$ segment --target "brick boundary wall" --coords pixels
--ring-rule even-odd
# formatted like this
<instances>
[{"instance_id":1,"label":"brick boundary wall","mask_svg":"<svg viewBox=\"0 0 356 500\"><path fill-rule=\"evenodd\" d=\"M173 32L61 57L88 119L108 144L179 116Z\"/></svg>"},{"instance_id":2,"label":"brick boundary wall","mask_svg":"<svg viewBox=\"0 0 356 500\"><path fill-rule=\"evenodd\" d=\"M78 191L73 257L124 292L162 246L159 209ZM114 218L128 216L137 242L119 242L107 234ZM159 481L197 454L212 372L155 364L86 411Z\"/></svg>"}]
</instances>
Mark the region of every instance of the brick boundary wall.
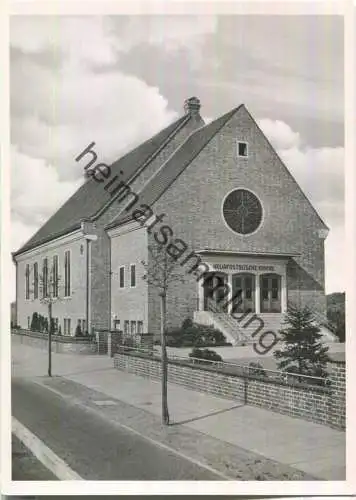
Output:
<instances>
[{"instance_id":1,"label":"brick boundary wall","mask_svg":"<svg viewBox=\"0 0 356 500\"><path fill-rule=\"evenodd\" d=\"M93 354L97 353L97 345L93 342L89 340L68 337L68 338L52 335L52 352L59 353ZM12 342L19 344L29 345L32 347L38 348L42 350L48 350L48 335L43 333L28 331L30 330L13 330L11 333Z\"/></svg>"},{"instance_id":2,"label":"brick boundary wall","mask_svg":"<svg viewBox=\"0 0 356 500\"><path fill-rule=\"evenodd\" d=\"M222 373L215 369L194 365L189 366L177 361L170 360L168 371L168 381L194 390L211 394L219 397L241 401L245 404L256 406L280 413L326 425L339 429L345 430L345 362L335 362L331 364L330 384L327 388L311 386L304 384L292 385L285 382L258 378L251 375L230 375ZM159 359L155 359L124 354L114 354L114 367L119 370L154 379L161 379L161 363Z\"/></svg>"},{"instance_id":3,"label":"brick boundary wall","mask_svg":"<svg viewBox=\"0 0 356 500\"><path fill-rule=\"evenodd\" d=\"M153 334L135 334L137 335L126 334L120 330L110 330L105 329L101 330L95 330L96 341L98 348L99 354L108 354L109 357L113 357L122 341L130 340L134 346L143 349L149 350L153 350Z\"/></svg>"}]
</instances>

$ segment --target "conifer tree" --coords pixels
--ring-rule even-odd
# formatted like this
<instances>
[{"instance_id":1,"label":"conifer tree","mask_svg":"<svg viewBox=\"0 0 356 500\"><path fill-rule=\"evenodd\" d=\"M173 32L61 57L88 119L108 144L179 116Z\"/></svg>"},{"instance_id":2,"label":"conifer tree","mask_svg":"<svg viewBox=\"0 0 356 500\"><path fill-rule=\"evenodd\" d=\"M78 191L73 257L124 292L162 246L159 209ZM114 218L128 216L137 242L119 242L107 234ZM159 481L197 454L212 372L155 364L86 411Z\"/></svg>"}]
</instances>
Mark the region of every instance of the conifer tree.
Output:
<instances>
[{"instance_id":1,"label":"conifer tree","mask_svg":"<svg viewBox=\"0 0 356 500\"><path fill-rule=\"evenodd\" d=\"M313 316L312 311L307 307L300 308L290 305L287 312L283 328L279 331L283 344L282 348L274 352L274 356L279 360L278 369L288 372L319 377L324 377L327 375L326 366L330 359L327 353L329 347L322 344L321 340L322 336Z\"/></svg>"}]
</instances>

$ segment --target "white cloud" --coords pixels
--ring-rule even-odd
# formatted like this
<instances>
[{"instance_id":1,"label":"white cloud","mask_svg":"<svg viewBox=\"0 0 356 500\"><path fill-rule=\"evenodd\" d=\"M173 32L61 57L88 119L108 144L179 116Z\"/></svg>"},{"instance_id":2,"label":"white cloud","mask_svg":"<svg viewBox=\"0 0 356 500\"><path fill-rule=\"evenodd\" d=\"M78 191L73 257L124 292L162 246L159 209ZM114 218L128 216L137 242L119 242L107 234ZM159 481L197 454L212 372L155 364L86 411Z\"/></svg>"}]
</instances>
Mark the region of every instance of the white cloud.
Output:
<instances>
[{"instance_id":1,"label":"white cloud","mask_svg":"<svg viewBox=\"0 0 356 500\"><path fill-rule=\"evenodd\" d=\"M281 157L284 161L293 175L297 178L302 188L305 192L315 203L321 207L325 206L325 202L335 202L343 204L344 198L344 148L309 148L302 150L295 148L279 151Z\"/></svg>"},{"instance_id":2,"label":"white cloud","mask_svg":"<svg viewBox=\"0 0 356 500\"><path fill-rule=\"evenodd\" d=\"M72 62L78 62L108 64L115 62L115 53L113 43L108 28L109 18L97 16L78 17L72 16L17 16L11 18L10 35L11 45L27 53L37 53L43 51L50 51L55 55L62 55Z\"/></svg>"},{"instance_id":3,"label":"white cloud","mask_svg":"<svg viewBox=\"0 0 356 500\"><path fill-rule=\"evenodd\" d=\"M345 233L344 224L333 225L325 243L325 255L326 267L325 271L326 277L326 292L328 293L345 291L347 276L348 278L347 270L348 266L345 252L346 246Z\"/></svg>"},{"instance_id":4,"label":"white cloud","mask_svg":"<svg viewBox=\"0 0 356 500\"><path fill-rule=\"evenodd\" d=\"M177 117L176 113L168 109L168 102L160 93L158 89L133 76L117 71L105 74L95 73L92 67L98 64L110 64L117 60L106 18L31 17L11 18L11 44L18 49L11 64L11 143L11 181L12 233L11 250L16 250L30 238L49 217L79 186L83 180L83 166L74 160L91 141L96 142L95 149L101 161L113 162L130 145L134 146L155 133ZM31 55L36 54L51 54L51 58L40 62Z\"/></svg>"},{"instance_id":5,"label":"white cloud","mask_svg":"<svg viewBox=\"0 0 356 500\"><path fill-rule=\"evenodd\" d=\"M345 242L344 219L344 148L340 147L331 148L329 147L313 148L302 146L300 134L294 131L284 122L265 119L261 119L258 123L304 192L310 200L330 230L325 246L326 274L326 288L328 293L335 291L343 291L345 287Z\"/></svg>"},{"instance_id":6,"label":"white cloud","mask_svg":"<svg viewBox=\"0 0 356 500\"><path fill-rule=\"evenodd\" d=\"M43 179L48 183L48 168L56 169L57 180L72 182L82 178L82 166L74 161L78 154L94 140L100 160L109 162L114 161L128 145L135 145L155 133L177 117L176 113L168 109L168 101L159 93L159 89L148 85L138 78L117 71L109 73L95 73L87 62L114 62L111 39L106 29L108 18L58 18L18 17L12 19L11 40L13 45L26 52L38 52L46 50L61 50L66 56L54 69L50 64L40 65L32 58L17 53L11 65L11 143L17 146L17 152L28 157L42 160ZM13 157L13 168L16 169L19 155Z\"/></svg>"},{"instance_id":7,"label":"white cloud","mask_svg":"<svg viewBox=\"0 0 356 500\"><path fill-rule=\"evenodd\" d=\"M207 125L213 121L214 119L214 118L203 116L202 118L205 124L206 125Z\"/></svg>"},{"instance_id":8,"label":"white cloud","mask_svg":"<svg viewBox=\"0 0 356 500\"><path fill-rule=\"evenodd\" d=\"M11 201L12 211L15 221L29 225L36 228L43 224L48 217L77 189L82 181L70 182L60 182L58 174L55 168L51 165L46 164L43 159L39 159L31 158L19 152L16 147L12 147L11 152ZM23 235L18 235L21 239Z\"/></svg>"},{"instance_id":9,"label":"white cloud","mask_svg":"<svg viewBox=\"0 0 356 500\"><path fill-rule=\"evenodd\" d=\"M289 125L282 121L276 120L272 120L265 118L258 120L258 124L262 130L266 135L276 149L288 149L294 147L298 147L300 144L300 134L293 131Z\"/></svg>"},{"instance_id":10,"label":"white cloud","mask_svg":"<svg viewBox=\"0 0 356 500\"><path fill-rule=\"evenodd\" d=\"M81 151L92 141L96 143L97 151L103 161L114 161L127 145L137 143L151 136L177 117L176 113L168 109L168 102L159 92L157 88L149 86L138 78L120 73L96 74L80 66L76 67L64 68L60 77L54 78L50 72L31 64L21 68L21 75L26 78L28 89L25 97L21 88L14 85L12 99L14 116L12 120L11 135L12 142L19 145L23 153L30 156L42 158L56 167L61 179L76 179L82 175L81 168L74 160ZM15 82L20 80L17 66L23 66L18 61L13 70ZM44 94L41 99L41 88Z\"/></svg>"},{"instance_id":11,"label":"white cloud","mask_svg":"<svg viewBox=\"0 0 356 500\"><path fill-rule=\"evenodd\" d=\"M116 61L118 52L126 52L139 44L163 45L166 50L176 50L183 46L189 46L203 35L214 32L217 27L217 18L213 16L196 16L190 15L168 16L152 16L143 16L16 16L11 19L11 45L27 53L36 53L46 50L63 55L72 62L80 61L89 64L110 65Z\"/></svg>"},{"instance_id":12,"label":"white cloud","mask_svg":"<svg viewBox=\"0 0 356 500\"><path fill-rule=\"evenodd\" d=\"M172 51L188 46L193 58L200 59L202 35L216 31L216 19L208 16L136 17L126 18L86 17L78 18L70 17L16 16L11 19L10 33L12 46L19 49L11 65L12 160L12 250L18 249L38 228L41 224L76 188L82 181L82 165L75 162L75 158L90 142L95 141L95 148L102 161L113 161L126 149L150 136L176 118L176 113L170 110L166 99L158 89L135 77L115 70L99 73L94 72L98 65L115 65L120 54L141 43L150 43ZM340 254L341 228L343 217L343 148L308 149L302 145L301 135L284 122L264 118L258 122L305 191L332 229L327 241L327 270L332 258ZM329 280L335 287L342 279L328 271ZM50 56L39 61L33 54Z\"/></svg>"},{"instance_id":13,"label":"white cloud","mask_svg":"<svg viewBox=\"0 0 356 500\"><path fill-rule=\"evenodd\" d=\"M123 23L118 17L112 19L112 23L110 32L115 40L115 48L122 51L126 51L139 44L143 44L164 45L165 50L176 50L183 46L189 47L203 35L215 32L217 25L217 18L213 16L172 15L174 16L132 16Z\"/></svg>"}]
</instances>

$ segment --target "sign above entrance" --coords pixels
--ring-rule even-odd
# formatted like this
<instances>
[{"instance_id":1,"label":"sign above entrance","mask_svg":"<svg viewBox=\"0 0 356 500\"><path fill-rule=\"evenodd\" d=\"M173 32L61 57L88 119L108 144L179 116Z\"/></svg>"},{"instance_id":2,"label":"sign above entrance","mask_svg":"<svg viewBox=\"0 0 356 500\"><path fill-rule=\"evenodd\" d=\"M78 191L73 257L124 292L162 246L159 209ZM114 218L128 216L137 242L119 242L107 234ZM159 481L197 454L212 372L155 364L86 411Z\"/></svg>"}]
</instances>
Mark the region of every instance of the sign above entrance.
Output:
<instances>
[{"instance_id":1,"label":"sign above entrance","mask_svg":"<svg viewBox=\"0 0 356 500\"><path fill-rule=\"evenodd\" d=\"M275 271L275 267L270 265L259 265L237 264L214 264L214 269L219 270L225 270L246 271L266 271L273 272Z\"/></svg>"}]
</instances>

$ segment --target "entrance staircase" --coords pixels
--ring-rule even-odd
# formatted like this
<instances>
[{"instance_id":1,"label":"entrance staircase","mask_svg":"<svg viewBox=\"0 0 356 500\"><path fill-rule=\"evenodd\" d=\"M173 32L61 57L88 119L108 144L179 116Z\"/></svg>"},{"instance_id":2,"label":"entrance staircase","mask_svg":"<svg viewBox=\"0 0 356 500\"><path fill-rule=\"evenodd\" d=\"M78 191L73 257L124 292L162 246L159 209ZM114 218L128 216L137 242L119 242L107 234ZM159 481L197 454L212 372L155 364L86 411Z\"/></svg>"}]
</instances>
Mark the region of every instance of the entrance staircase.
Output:
<instances>
[{"instance_id":1,"label":"entrance staircase","mask_svg":"<svg viewBox=\"0 0 356 500\"><path fill-rule=\"evenodd\" d=\"M283 313L262 313L256 314L252 312L245 315L242 313L236 313L240 320L236 319L224 310L214 300L209 300L207 304L209 310L203 311L196 311L194 315L194 321L203 324L213 326L223 332L228 342L235 346L247 345L254 343L263 332L273 332L278 338L284 317ZM323 316L315 313L316 322L320 328L323 335L323 342L338 342L338 338L335 334L335 327Z\"/></svg>"}]
</instances>

